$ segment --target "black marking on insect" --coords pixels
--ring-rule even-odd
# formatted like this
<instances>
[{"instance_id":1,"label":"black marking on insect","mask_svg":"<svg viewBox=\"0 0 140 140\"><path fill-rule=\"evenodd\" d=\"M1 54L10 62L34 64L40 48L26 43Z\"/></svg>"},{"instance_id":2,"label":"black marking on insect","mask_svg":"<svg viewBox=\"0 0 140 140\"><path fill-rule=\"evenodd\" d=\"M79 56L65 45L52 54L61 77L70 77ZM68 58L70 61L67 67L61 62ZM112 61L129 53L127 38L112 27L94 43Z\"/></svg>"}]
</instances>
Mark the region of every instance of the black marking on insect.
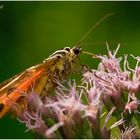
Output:
<instances>
[{"instance_id":1,"label":"black marking on insect","mask_svg":"<svg viewBox=\"0 0 140 140\"><path fill-rule=\"evenodd\" d=\"M2 103L0 103L0 112L3 110L4 106L4 104Z\"/></svg>"},{"instance_id":2,"label":"black marking on insect","mask_svg":"<svg viewBox=\"0 0 140 140\"><path fill-rule=\"evenodd\" d=\"M17 87L9 87L9 89L7 91L7 96L11 94L16 88Z\"/></svg>"}]
</instances>

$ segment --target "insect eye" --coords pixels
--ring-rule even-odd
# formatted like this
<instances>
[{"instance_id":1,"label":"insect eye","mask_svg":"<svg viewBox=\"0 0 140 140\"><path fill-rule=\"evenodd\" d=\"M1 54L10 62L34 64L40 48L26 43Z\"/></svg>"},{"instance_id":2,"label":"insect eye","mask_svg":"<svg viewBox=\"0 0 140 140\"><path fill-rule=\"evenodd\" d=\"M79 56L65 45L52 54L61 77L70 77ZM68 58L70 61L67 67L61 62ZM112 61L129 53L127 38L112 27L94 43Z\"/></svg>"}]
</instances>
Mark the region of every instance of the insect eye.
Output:
<instances>
[{"instance_id":1,"label":"insect eye","mask_svg":"<svg viewBox=\"0 0 140 140\"><path fill-rule=\"evenodd\" d=\"M76 46L73 50L76 55L80 53L81 49L82 48L77 47Z\"/></svg>"}]
</instances>

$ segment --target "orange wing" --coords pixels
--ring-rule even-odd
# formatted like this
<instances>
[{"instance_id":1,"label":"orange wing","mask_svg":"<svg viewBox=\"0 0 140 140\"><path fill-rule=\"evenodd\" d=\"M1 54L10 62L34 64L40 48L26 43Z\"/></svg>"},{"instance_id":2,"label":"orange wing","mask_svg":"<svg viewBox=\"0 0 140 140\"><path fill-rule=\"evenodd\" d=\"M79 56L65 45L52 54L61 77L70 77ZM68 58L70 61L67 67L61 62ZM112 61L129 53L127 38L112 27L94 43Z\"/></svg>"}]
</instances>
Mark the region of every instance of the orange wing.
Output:
<instances>
[{"instance_id":1,"label":"orange wing","mask_svg":"<svg viewBox=\"0 0 140 140\"><path fill-rule=\"evenodd\" d=\"M46 75L46 77L48 72L49 74L49 70L55 62L54 60L50 60L50 61L32 67L28 69L24 72L15 76L12 78L0 84L0 118L4 116L9 110L12 105L21 97L23 92L29 90L30 87L31 89L32 84L36 82L39 78L43 79L42 78L41 76Z\"/></svg>"}]
</instances>

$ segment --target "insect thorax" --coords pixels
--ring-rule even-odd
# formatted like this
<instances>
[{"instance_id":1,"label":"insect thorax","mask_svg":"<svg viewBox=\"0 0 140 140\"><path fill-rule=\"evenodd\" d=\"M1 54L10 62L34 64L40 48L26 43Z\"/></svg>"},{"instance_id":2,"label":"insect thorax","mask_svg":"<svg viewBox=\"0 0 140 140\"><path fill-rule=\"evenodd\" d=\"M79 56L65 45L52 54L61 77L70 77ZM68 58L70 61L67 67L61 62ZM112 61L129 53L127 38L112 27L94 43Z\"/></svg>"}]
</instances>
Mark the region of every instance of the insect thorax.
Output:
<instances>
[{"instance_id":1,"label":"insect thorax","mask_svg":"<svg viewBox=\"0 0 140 140\"><path fill-rule=\"evenodd\" d=\"M64 77L64 78L72 72L75 72L75 69L78 69L75 67L79 67L77 65L78 60L79 62L79 57L78 57L81 51L81 48L77 47L69 48L71 47L66 47L62 49L55 52L52 55L48 56L50 57L43 62L51 61L49 60L54 61L54 63L52 67L50 69L50 73L51 73L55 76L59 77L60 79Z\"/></svg>"}]
</instances>

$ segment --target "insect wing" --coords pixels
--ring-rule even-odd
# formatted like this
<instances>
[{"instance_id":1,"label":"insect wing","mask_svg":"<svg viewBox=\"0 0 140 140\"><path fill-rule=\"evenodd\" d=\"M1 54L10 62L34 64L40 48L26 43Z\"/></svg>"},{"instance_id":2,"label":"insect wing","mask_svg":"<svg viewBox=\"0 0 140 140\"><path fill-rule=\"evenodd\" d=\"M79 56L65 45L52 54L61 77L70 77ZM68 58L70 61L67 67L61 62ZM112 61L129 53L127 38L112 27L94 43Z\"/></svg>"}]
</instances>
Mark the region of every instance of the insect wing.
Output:
<instances>
[{"instance_id":1,"label":"insect wing","mask_svg":"<svg viewBox=\"0 0 140 140\"><path fill-rule=\"evenodd\" d=\"M19 74L0 84L0 118L7 113L10 108L22 95L21 93L22 93L29 90L31 87L33 83L37 82L39 85L37 85L36 92L40 93L44 87L46 83L47 77L48 79L49 71L50 69L55 62L55 59L51 59L51 60L45 62L38 65L32 67L28 69L20 74Z\"/></svg>"}]
</instances>

